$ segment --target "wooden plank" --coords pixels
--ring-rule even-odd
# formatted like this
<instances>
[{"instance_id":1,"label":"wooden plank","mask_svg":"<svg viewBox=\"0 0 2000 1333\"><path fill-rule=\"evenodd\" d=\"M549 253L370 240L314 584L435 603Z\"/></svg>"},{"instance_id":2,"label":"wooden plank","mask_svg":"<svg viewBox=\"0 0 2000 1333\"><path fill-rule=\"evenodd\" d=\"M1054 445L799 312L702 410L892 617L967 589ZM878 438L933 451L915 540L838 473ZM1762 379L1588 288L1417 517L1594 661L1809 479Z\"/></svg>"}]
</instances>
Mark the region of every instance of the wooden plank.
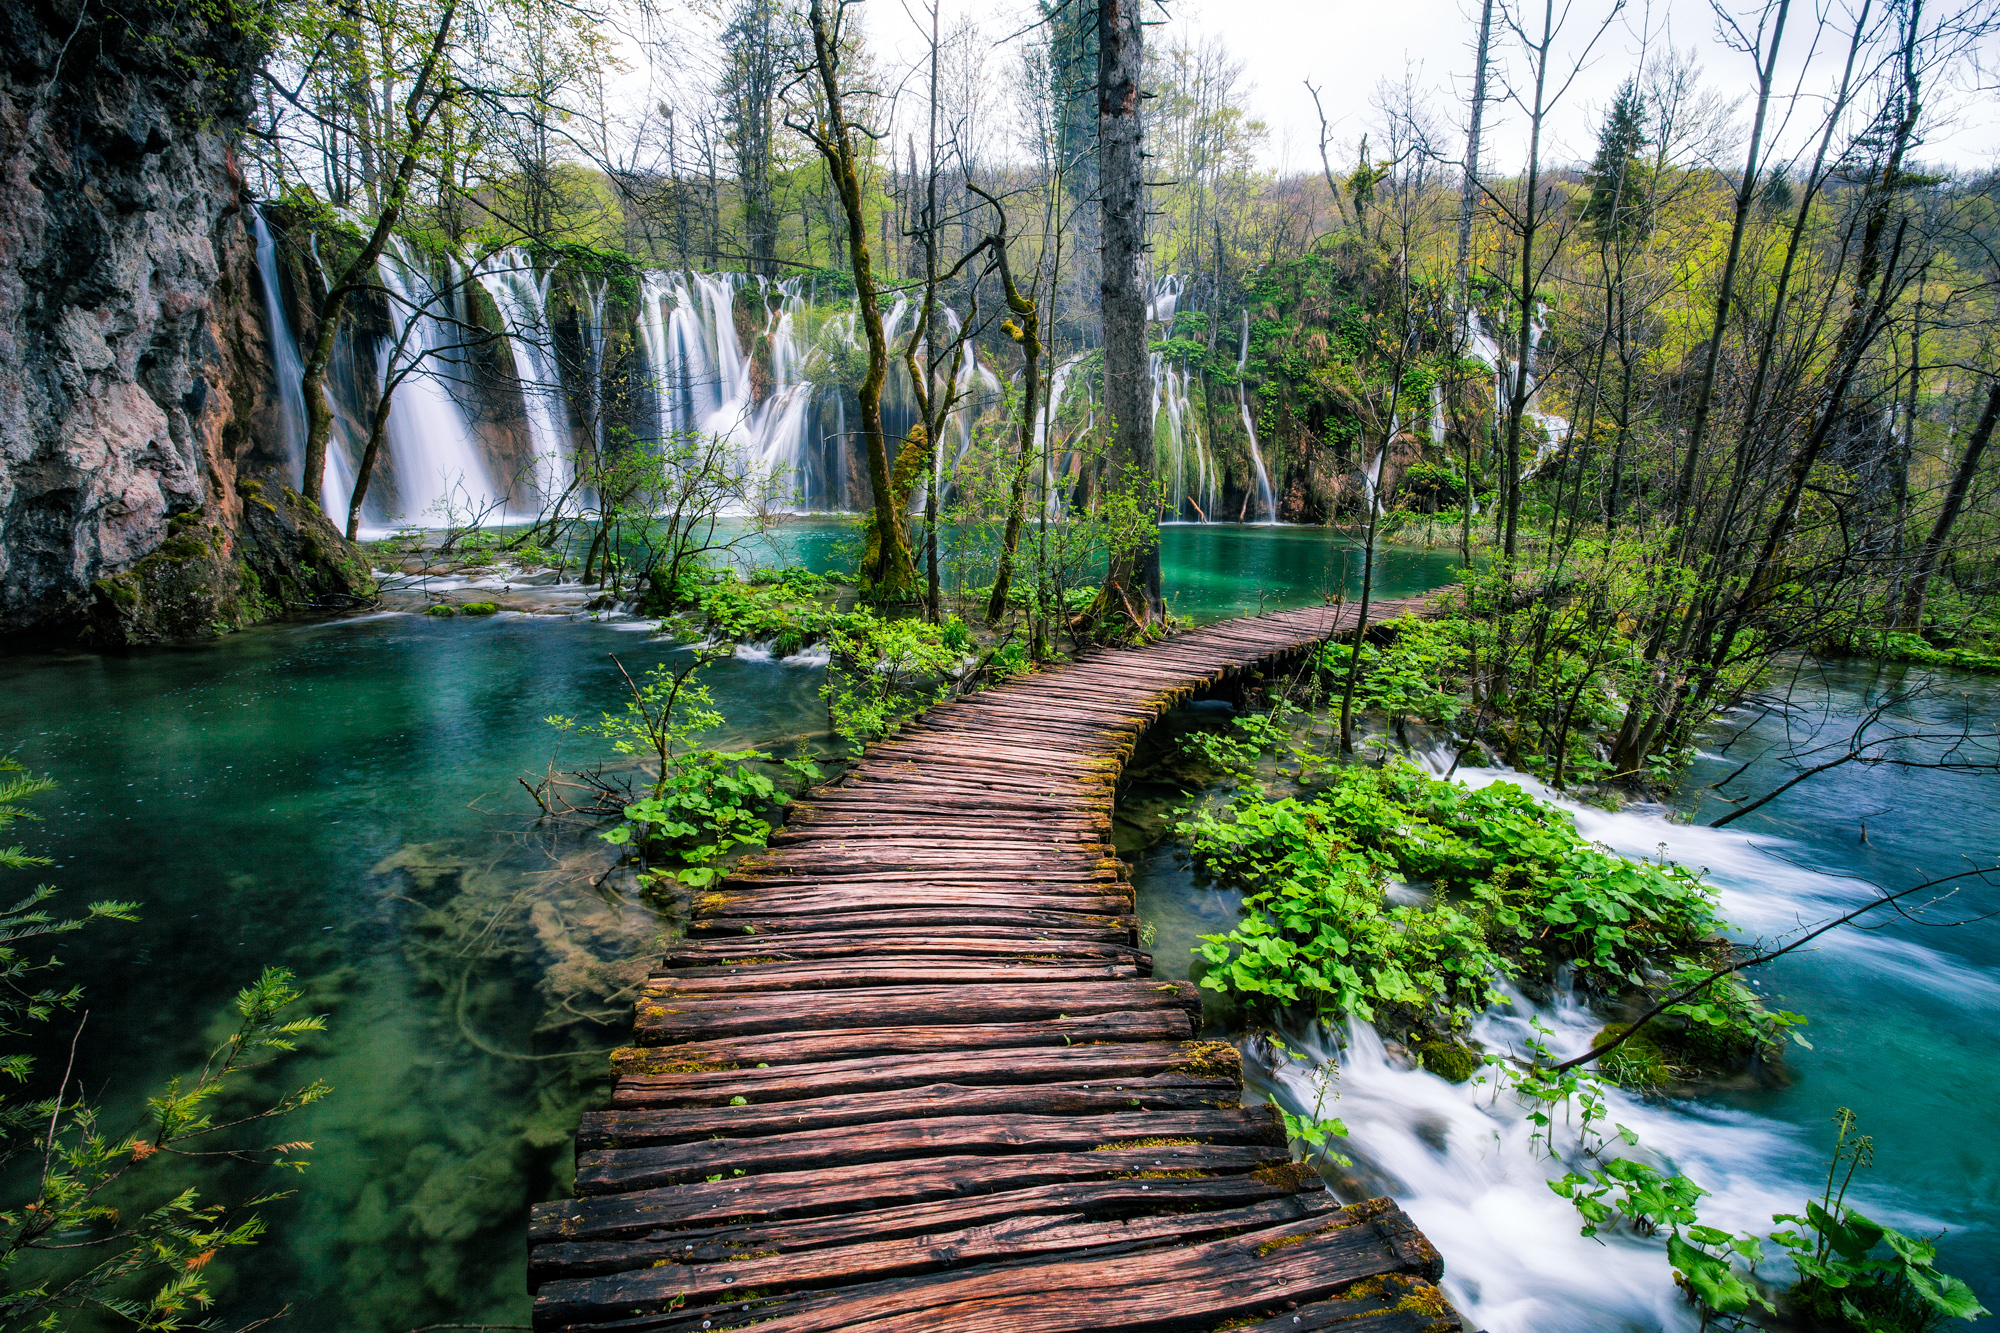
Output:
<instances>
[{"instance_id":1,"label":"wooden plank","mask_svg":"<svg viewBox=\"0 0 2000 1333\"><path fill-rule=\"evenodd\" d=\"M639 1236L657 1231L790 1217L810 1217L1036 1186L1093 1180L1128 1179L1143 1193L1151 1193L1145 1172L1196 1172L1214 1175L1265 1172L1274 1184L1299 1177L1284 1150L1253 1144L1222 1144L1091 1152L899 1159L590 1196L537 1205L531 1209L530 1240L592 1240Z\"/></svg>"},{"instance_id":2,"label":"wooden plank","mask_svg":"<svg viewBox=\"0 0 2000 1333\"><path fill-rule=\"evenodd\" d=\"M1174 1010L1063 1019L1057 1023L909 1029L868 1029L794 1037L752 1038L690 1046L634 1048L614 1054L614 1064L625 1074L612 1093L614 1107L719 1106L741 1095L750 1104L918 1087L941 1079L961 1084L997 1084L1045 1081L1121 1081L1173 1073L1241 1079L1238 1054L1227 1043L1190 1041L1187 1016Z\"/></svg>"},{"instance_id":3,"label":"wooden plank","mask_svg":"<svg viewBox=\"0 0 2000 1333\"><path fill-rule=\"evenodd\" d=\"M589 1275L649 1267L661 1262L700 1263L765 1251L790 1252L952 1231L1011 1217L1077 1212L1099 1217L1116 1217L1162 1209L1192 1211L1237 1207L1271 1199L1302 1197L1293 1180L1269 1172L1192 1177L1137 1177L1074 1182L950 1198L889 1208L810 1219L785 1219L745 1225L659 1230L628 1240L577 1241L545 1240L530 1249L530 1287L552 1277ZM1309 1188L1305 1197L1326 1197Z\"/></svg>"},{"instance_id":4,"label":"wooden plank","mask_svg":"<svg viewBox=\"0 0 2000 1333\"><path fill-rule=\"evenodd\" d=\"M1123 942L1106 939L1107 932L1048 930L1030 933L1017 928L974 926L950 928L883 928L789 934L778 939L744 938L681 942L662 957L663 966L685 976L693 969L714 967L728 960L762 958L802 960L841 958L885 952L976 957L1032 957L1044 959L1106 959L1148 966L1151 954Z\"/></svg>"},{"instance_id":5,"label":"wooden plank","mask_svg":"<svg viewBox=\"0 0 2000 1333\"><path fill-rule=\"evenodd\" d=\"M865 1026L872 1022L900 1026L927 1025L950 1026L1047 1020L1066 1014L1086 1014L1176 1008L1198 1017L1202 1006L1196 987L1186 981L1105 981L1084 987L1025 984L980 984L889 987L774 995L754 994L715 999L675 999L670 1003L640 1002L634 1031L644 1045L783 1031L811 1031Z\"/></svg>"},{"instance_id":6,"label":"wooden plank","mask_svg":"<svg viewBox=\"0 0 2000 1333\"><path fill-rule=\"evenodd\" d=\"M1097 1330L1203 1329L1232 1318L1275 1314L1283 1306L1324 1300L1360 1283L1394 1274L1435 1277L1436 1261L1400 1211L1386 1200L1375 1201L1206 1242L1127 1249L1113 1253L878 1281L800 1297L752 1298L741 1313L763 1333L898 1333L913 1328L961 1333L1093 1333ZM700 1328L703 1310L684 1312L671 1296L638 1315L595 1327L668 1330ZM1458 1325L1433 1319L1420 1333L1442 1333ZM574 1327L566 1321L547 1319L542 1328Z\"/></svg>"},{"instance_id":7,"label":"wooden plank","mask_svg":"<svg viewBox=\"0 0 2000 1333\"><path fill-rule=\"evenodd\" d=\"M966 1228L800 1252L708 1259L624 1271L612 1275L548 1282L536 1294L536 1319L556 1323L602 1320L628 1314L634 1306L660 1306L678 1297L690 1306L705 1306L752 1290L766 1294L815 1287L832 1287L960 1268L987 1262L1086 1250L1114 1252L1155 1245L1186 1244L1213 1237L1327 1216L1340 1210L1340 1204L1324 1196L1291 1196L1234 1209L1101 1221L1076 1213L1012 1215Z\"/></svg>"},{"instance_id":8,"label":"wooden plank","mask_svg":"<svg viewBox=\"0 0 2000 1333\"><path fill-rule=\"evenodd\" d=\"M1193 1111L1236 1107L1241 1089L1235 1080L1168 1074L1097 1081L974 1085L934 1083L918 1087L752 1105L726 1105L713 1109L617 1110L585 1113L577 1134L578 1149L625 1148L767 1135L903 1119L993 1115L1086 1116L1135 1111Z\"/></svg>"},{"instance_id":9,"label":"wooden plank","mask_svg":"<svg viewBox=\"0 0 2000 1333\"><path fill-rule=\"evenodd\" d=\"M945 955L913 955L903 958L872 956L866 963L851 960L791 961L680 970L648 981L645 988L646 999L666 1004L680 997L913 985L1044 984L1138 979L1138 966L1130 963L1094 963L1084 960L1055 964L1027 961L1024 949L1018 949L1015 962L1002 958L968 958Z\"/></svg>"},{"instance_id":10,"label":"wooden plank","mask_svg":"<svg viewBox=\"0 0 2000 1333\"><path fill-rule=\"evenodd\" d=\"M719 1139L636 1148L583 1150L577 1153L575 1189L581 1195L628 1191L742 1175L762 1175L905 1159L993 1154L1105 1151L1117 1146L1159 1140L1159 1156L1152 1169L1173 1170L1171 1149L1204 1144L1255 1144L1283 1152L1285 1139L1274 1109L1268 1103L1252 1109L1149 1112L1086 1116L990 1115L915 1119L801 1131L748 1139Z\"/></svg>"},{"instance_id":11,"label":"wooden plank","mask_svg":"<svg viewBox=\"0 0 2000 1333\"><path fill-rule=\"evenodd\" d=\"M742 914L709 917L689 923L688 937L699 942L734 937L776 936L856 930L893 929L948 929L954 932L969 927L1069 933L1069 937L1120 939L1136 945L1137 918L1129 914L1129 905L1121 911L1099 914L1078 912L1067 906L1047 909L1027 907L956 903L915 908L881 908L796 915Z\"/></svg>"}]
</instances>

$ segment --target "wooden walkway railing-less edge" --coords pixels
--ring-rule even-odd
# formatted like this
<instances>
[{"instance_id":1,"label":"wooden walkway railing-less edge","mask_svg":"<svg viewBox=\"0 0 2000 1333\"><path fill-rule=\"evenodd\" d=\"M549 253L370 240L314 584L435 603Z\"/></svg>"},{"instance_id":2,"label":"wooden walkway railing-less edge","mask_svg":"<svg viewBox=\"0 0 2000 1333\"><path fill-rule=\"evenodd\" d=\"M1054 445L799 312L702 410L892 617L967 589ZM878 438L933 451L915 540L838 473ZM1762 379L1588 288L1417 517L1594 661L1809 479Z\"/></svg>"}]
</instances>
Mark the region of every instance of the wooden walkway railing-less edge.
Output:
<instances>
[{"instance_id":1,"label":"wooden walkway railing-less edge","mask_svg":"<svg viewBox=\"0 0 2000 1333\"><path fill-rule=\"evenodd\" d=\"M538 1330L981 1330L996 1333L1233 1329L1437 1333L1462 1327L1436 1287L1440 1257L1389 1199L1341 1206L1312 1170L1293 1164L1275 1107L1245 1107L1236 1049L1198 1039L1200 1000L1190 983L1154 981L1109 823L1116 779L1140 732L1179 701L1226 678L1355 628L1353 604L1224 621L1137 651L1106 651L945 704L869 751L843 779L799 802L772 847L699 899L687 939L668 953L637 1008L635 1048L620 1052L612 1110L584 1116L577 1142L576 1198L534 1209L529 1273ZM1411 602L1371 606L1371 623L1400 615Z\"/></svg>"}]
</instances>

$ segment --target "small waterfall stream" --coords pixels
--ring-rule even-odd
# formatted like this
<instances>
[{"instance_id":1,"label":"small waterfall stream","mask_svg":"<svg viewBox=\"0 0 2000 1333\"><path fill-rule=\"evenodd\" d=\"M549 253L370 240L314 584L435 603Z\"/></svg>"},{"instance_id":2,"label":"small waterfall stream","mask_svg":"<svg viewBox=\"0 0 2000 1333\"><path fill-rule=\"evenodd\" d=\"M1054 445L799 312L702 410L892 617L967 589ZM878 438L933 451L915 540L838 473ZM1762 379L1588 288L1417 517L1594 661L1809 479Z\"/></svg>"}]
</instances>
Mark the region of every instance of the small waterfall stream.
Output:
<instances>
[{"instance_id":1,"label":"small waterfall stream","mask_svg":"<svg viewBox=\"0 0 2000 1333\"><path fill-rule=\"evenodd\" d=\"M1352 1022L1337 1034L1320 1029L1279 1033L1303 1063L1256 1035L1241 1037L1251 1084L1296 1113L1312 1112L1321 1095L1312 1081L1316 1068L1336 1062L1319 1114L1344 1120L1351 1137L1334 1143L1355 1165L1330 1172L1346 1198L1389 1193L1445 1255L1447 1293L1484 1333L1694 1333L1700 1323L1673 1283L1661 1239L1614 1233L1584 1239L1576 1210L1546 1186L1566 1169L1533 1140L1524 1104L1479 1082L1456 1085L1412 1065L1368 1023ZM1694 1099L1638 1096L1612 1087L1605 1124L1634 1130L1639 1147L1618 1151L1674 1166L1709 1192L1699 1207L1703 1224L1768 1235L1774 1214L1799 1211L1826 1168L1822 1112L1799 1122L1773 1113L1775 1093L1723 1090ZM1567 810L1583 836L1634 859L1664 856L1705 869L1720 893L1722 913L1748 937L1769 938L1854 907L1874 891L1863 881L1810 868L1815 848L1769 834L1676 823L1662 807L1633 807L1613 812L1578 803L1513 770L1459 767L1454 776L1475 787L1505 780ZM1827 936L1809 967L1836 969L1840 990L1861 986L1881 1005L1885 988L1904 988L1925 1016L1942 1004L1980 1014L2000 1006L2000 989L1989 969L1954 958L1938 932L1912 941L1877 932L1843 931ZM1539 1003L1506 986L1510 1001L1477 1019L1468 1036L1484 1050L1524 1054L1536 1021L1558 1059L1583 1053L1607 1020L1564 990ZM1986 1207L1974 1196L1920 1199L1864 1172L1854 1193L1870 1217L1927 1236L1948 1228L1959 1246L1989 1244L1961 1215ZM1235 913L1208 901L1223 891L1197 888L1153 853L1137 877L1141 893L1175 894L1161 910L1197 910L1212 930ZM1752 983L1809 1012L1815 1042L1828 1041L1826 999L1800 994L1800 976L1780 969ZM1793 1077L1825 1077L1818 1052L1795 1052ZM1575 1130L1558 1117L1556 1147L1574 1156ZM1868 1063L1867 1049L1850 1047L1835 1061ZM1441 774L1451 755L1426 759Z\"/></svg>"},{"instance_id":2,"label":"small waterfall stream","mask_svg":"<svg viewBox=\"0 0 2000 1333\"><path fill-rule=\"evenodd\" d=\"M1276 522L1276 509L1272 490L1256 437L1253 416L1248 404L1247 385L1240 378L1247 365L1249 319L1247 308L1242 315L1242 331L1238 363L1239 381L1239 403L1257 488L1256 495L1257 505L1255 522L1267 523Z\"/></svg>"},{"instance_id":3,"label":"small waterfall stream","mask_svg":"<svg viewBox=\"0 0 2000 1333\"><path fill-rule=\"evenodd\" d=\"M1528 480L1564 447L1568 439L1570 427L1567 419L1542 411L1538 405L1540 384L1534 372L1537 352L1546 321L1546 306L1538 306L1529 328L1528 367L1524 419L1542 427L1546 438L1537 443L1533 457L1524 464L1521 480ZM1493 371L1496 413L1505 413L1511 397L1513 366L1496 340L1486 332L1477 310L1468 307L1466 314L1467 353Z\"/></svg>"},{"instance_id":4,"label":"small waterfall stream","mask_svg":"<svg viewBox=\"0 0 2000 1333\"><path fill-rule=\"evenodd\" d=\"M459 522L506 499L507 491L489 475L486 449L475 432L469 411L453 392L453 383L462 383L464 362L454 349L462 341L464 271L451 260L441 278L399 239L394 237L377 264L378 278L390 295L392 327L409 331L400 354L386 341L376 348L377 385L407 365L416 365L395 390L387 428L388 482L393 488L393 502L372 482L365 517L375 524L434 526L454 517ZM329 513L347 513L354 460L350 459L345 487L337 489L331 465L323 501Z\"/></svg>"},{"instance_id":5,"label":"small waterfall stream","mask_svg":"<svg viewBox=\"0 0 2000 1333\"><path fill-rule=\"evenodd\" d=\"M252 207L253 233L273 359L273 373L279 397L281 426L286 450L286 477L295 485L302 476L308 432L307 412L302 389L303 364L282 294L275 240L261 207Z\"/></svg>"}]
</instances>

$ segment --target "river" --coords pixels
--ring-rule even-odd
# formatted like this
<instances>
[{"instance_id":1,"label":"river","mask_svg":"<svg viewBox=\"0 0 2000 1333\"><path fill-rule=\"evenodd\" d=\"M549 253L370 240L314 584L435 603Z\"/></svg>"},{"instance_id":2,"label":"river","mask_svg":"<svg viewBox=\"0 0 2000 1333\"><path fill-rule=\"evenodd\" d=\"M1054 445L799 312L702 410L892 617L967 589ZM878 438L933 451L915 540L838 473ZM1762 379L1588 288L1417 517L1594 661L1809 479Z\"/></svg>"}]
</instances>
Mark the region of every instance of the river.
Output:
<instances>
[{"instance_id":1,"label":"river","mask_svg":"<svg viewBox=\"0 0 2000 1333\"><path fill-rule=\"evenodd\" d=\"M566 1194L575 1118L607 1085L604 1056L628 1028L630 995L662 923L611 887L591 886L610 862L601 843L539 832L518 776L543 774L559 748L548 714L586 715L622 704L612 652L634 671L676 653L633 622L508 615L482 619L382 615L252 630L203 646L119 653L16 652L0 658L0 743L61 783L23 839L59 862L41 875L72 904L113 896L142 902L140 924L100 924L63 942L64 978L89 994L78 1072L122 1126L166 1078L191 1070L228 1030L229 999L265 965L291 968L329 1031L261 1078L267 1092L324 1077L334 1095L282 1124L281 1136L313 1141L311 1170L282 1182L246 1169L210 1176L212 1198L279 1186L297 1193L265 1209L271 1236L212 1264L224 1320L246 1321L291 1305L286 1327L314 1333L396 1333L437 1322L526 1323L524 1220L529 1203ZM1198 620L1318 601L1323 591L1357 588L1358 555L1320 529L1169 526L1163 564L1177 614ZM710 676L730 745L825 737L819 671L749 655L717 664ZM1409 595L1449 578L1450 552L1391 549L1379 559L1378 595ZM804 523L792 532L794 554L813 566L828 560L836 530ZM582 764L589 750L569 739L559 760Z\"/></svg>"}]
</instances>

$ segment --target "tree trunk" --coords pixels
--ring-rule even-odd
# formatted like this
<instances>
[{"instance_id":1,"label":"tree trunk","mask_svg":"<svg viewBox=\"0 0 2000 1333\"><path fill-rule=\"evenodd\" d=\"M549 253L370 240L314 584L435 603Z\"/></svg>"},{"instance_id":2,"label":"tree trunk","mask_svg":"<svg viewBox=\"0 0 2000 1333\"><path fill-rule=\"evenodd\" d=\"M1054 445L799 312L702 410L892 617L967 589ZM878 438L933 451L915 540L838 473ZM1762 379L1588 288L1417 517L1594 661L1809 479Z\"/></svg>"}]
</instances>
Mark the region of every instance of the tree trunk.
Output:
<instances>
[{"instance_id":1,"label":"tree trunk","mask_svg":"<svg viewBox=\"0 0 2000 1333\"><path fill-rule=\"evenodd\" d=\"M2000 381L1991 385L1985 407L1952 479L1942 508L1912 570L1903 602L1899 628L1917 632L1920 628L1928 584L1962 509L1984 451L2000 418Z\"/></svg>"},{"instance_id":2,"label":"tree trunk","mask_svg":"<svg viewBox=\"0 0 2000 1333\"><path fill-rule=\"evenodd\" d=\"M1154 446L1147 373L1145 296L1142 283L1145 223L1140 83L1143 64L1142 0L1098 0L1098 123L1102 248L1101 281L1105 407L1115 423L1111 466L1127 475L1105 478L1112 486L1152 485L1154 471ZM1141 551L1114 554L1102 599L1104 609L1139 607L1149 624L1164 614L1157 529Z\"/></svg>"},{"instance_id":3,"label":"tree trunk","mask_svg":"<svg viewBox=\"0 0 2000 1333\"><path fill-rule=\"evenodd\" d=\"M857 395L868 464L878 554L872 569L863 569L864 589L877 599L890 602L907 600L916 593L916 575L901 515L895 503L880 407L888 363L888 350L870 254L853 128L845 121L838 32L828 28L820 0L812 0L809 12L825 118L816 129L807 129L829 166L846 222L848 248L870 363Z\"/></svg>"},{"instance_id":4,"label":"tree trunk","mask_svg":"<svg viewBox=\"0 0 2000 1333\"><path fill-rule=\"evenodd\" d=\"M425 62L404 105L408 138L392 184L367 242L326 294L319 309L317 336L300 380L309 423L301 492L307 501L318 506L324 486L326 456L333 415L325 395L325 376L331 358L339 321L349 296L364 285L365 279L384 251L417 167L420 145L445 97L434 86L455 17L455 0L443 12Z\"/></svg>"},{"instance_id":5,"label":"tree trunk","mask_svg":"<svg viewBox=\"0 0 2000 1333\"><path fill-rule=\"evenodd\" d=\"M1477 57L1460 199L1454 293L1462 316L1469 303L1469 276L1472 227L1479 186L1479 157L1487 80L1494 0L1484 0L1477 49Z\"/></svg>"}]
</instances>

